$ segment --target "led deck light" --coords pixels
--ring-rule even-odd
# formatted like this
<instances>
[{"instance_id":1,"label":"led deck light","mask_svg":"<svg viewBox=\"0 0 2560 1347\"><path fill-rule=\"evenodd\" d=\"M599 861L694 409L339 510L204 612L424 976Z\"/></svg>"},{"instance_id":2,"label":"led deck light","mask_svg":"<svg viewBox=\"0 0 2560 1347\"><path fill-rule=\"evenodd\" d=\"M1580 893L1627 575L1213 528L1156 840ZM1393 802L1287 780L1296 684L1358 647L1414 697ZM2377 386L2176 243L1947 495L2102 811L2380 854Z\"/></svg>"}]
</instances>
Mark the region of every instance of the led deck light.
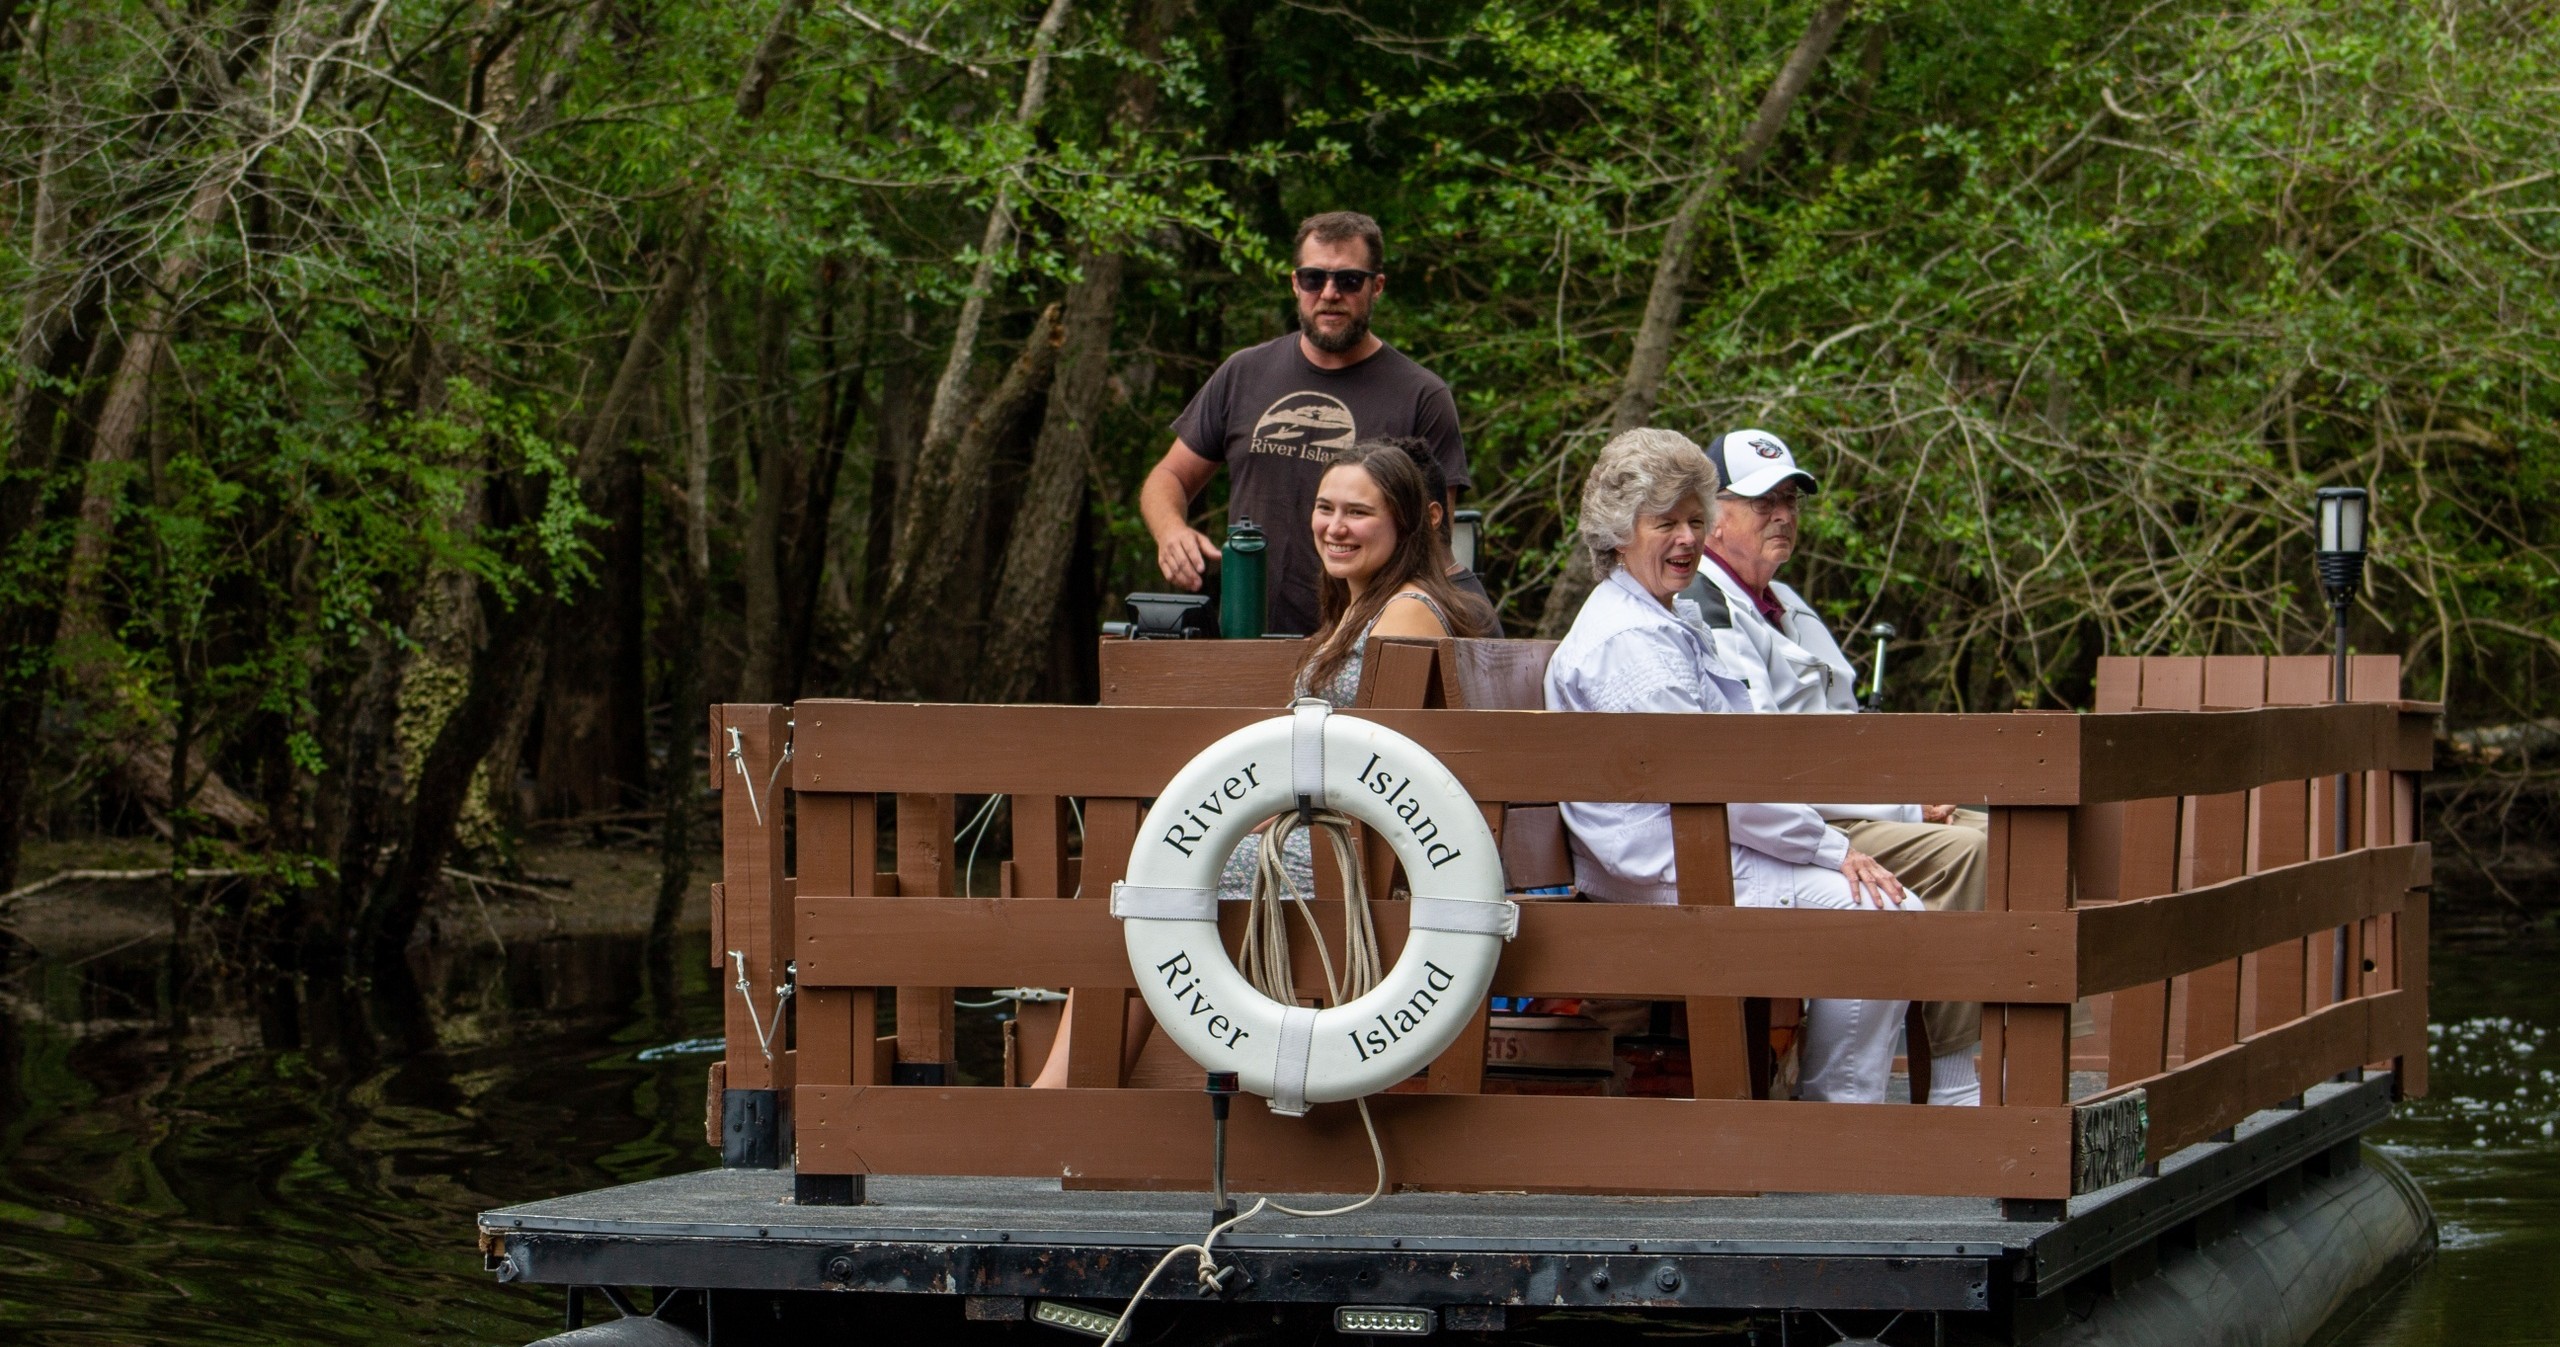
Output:
<instances>
[{"instance_id":1,"label":"led deck light","mask_svg":"<svg viewBox=\"0 0 2560 1347\"><path fill-rule=\"evenodd\" d=\"M1030 1316L1033 1321L1100 1339L1108 1335L1117 1321L1114 1315L1080 1306L1056 1301L1040 1300L1034 1302Z\"/></svg>"},{"instance_id":2,"label":"led deck light","mask_svg":"<svg viewBox=\"0 0 2560 1347\"><path fill-rule=\"evenodd\" d=\"M1338 1333L1389 1336L1428 1336L1437 1328L1436 1315L1432 1309L1411 1307L1341 1306L1335 1311L1335 1328Z\"/></svg>"}]
</instances>

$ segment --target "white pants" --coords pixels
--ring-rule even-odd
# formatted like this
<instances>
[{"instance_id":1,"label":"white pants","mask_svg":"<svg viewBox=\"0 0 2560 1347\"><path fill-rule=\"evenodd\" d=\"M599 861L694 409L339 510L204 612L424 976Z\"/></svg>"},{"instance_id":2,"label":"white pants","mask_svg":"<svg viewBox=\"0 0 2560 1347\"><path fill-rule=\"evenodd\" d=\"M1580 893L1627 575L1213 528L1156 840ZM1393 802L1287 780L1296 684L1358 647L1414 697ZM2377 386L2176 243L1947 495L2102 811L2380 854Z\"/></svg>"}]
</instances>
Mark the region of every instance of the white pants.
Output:
<instances>
[{"instance_id":1,"label":"white pants","mask_svg":"<svg viewBox=\"0 0 2560 1347\"><path fill-rule=\"evenodd\" d=\"M1900 1000L1810 999L1799 1048L1799 1099L1812 1101L1883 1103L1909 1003ZM1849 909L1865 907L1852 896L1848 881L1837 871L1816 866L1791 864L1739 847L1734 849L1737 903L1742 906ZM1922 911L1920 901L1906 893L1902 910Z\"/></svg>"}]
</instances>

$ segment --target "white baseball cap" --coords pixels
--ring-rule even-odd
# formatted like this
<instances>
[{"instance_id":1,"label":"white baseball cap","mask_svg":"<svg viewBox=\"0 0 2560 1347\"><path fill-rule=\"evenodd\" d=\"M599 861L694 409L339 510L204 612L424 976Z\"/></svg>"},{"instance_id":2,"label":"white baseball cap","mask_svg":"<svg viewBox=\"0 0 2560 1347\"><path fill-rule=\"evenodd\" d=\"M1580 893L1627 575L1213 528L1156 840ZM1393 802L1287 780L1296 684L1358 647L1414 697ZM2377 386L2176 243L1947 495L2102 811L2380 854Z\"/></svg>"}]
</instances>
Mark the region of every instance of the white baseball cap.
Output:
<instances>
[{"instance_id":1,"label":"white baseball cap","mask_svg":"<svg viewBox=\"0 0 2560 1347\"><path fill-rule=\"evenodd\" d=\"M1744 497L1759 497L1788 481L1797 481L1806 495L1819 491L1817 480L1799 468L1787 444L1771 433L1756 429L1740 429L1719 436L1708 445L1707 454L1717 470L1721 491Z\"/></svg>"}]
</instances>

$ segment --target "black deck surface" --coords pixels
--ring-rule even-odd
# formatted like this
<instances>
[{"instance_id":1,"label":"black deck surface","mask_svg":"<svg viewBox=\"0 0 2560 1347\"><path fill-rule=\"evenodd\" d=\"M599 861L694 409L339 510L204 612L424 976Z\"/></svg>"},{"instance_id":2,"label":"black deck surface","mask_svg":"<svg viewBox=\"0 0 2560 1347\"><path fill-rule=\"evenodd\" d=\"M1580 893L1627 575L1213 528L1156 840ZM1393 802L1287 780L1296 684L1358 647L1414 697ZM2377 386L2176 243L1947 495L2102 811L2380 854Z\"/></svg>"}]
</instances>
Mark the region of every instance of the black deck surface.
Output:
<instances>
[{"instance_id":1,"label":"black deck surface","mask_svg":"<svg viewBox=\"0 0 2560 1347\"><path fill-rule=\"evenodd\" d=\"M2282 1169L2334 1151L2388 1114L2389 1079L2316 1087L2299 1110L2266 1110L2243 1123L2230 1142L2194 1145L2163 1163L2160 1174L2073 1199L2063 1220L2005 1220L1997 1202L1976 1199L1782 1194L1708 1199L1393 1193L1351 1216L1306 1220L1270 1213L1221 1237L1220 1246L1265 1267L1379 1258L1422 1274L1498 1255L1539 1283L1680 1282L1679 1303L1696 1303L1716 1283L1738 1296L1780 1295L1824 1269L1921 1280L1900 1293L1979 1308L1992 1263L2015 1265L2012 1281L2055 1286ZM1064 1191L1054 1179L874 1176L862 1206L793 1206L789 1171L708 1170L485 1212L480 1227L508 1247L501 1273L533 1281L650 1284L717 1278L769 1289L873 1289L972 1294L1062 1294L1060 1276L1115 1287L1166 1249L1198 1239L1208 1227L1206 1194ZM1340 1195L1282 1199L1309 1209L1343 1204ZM1598 1302L1629 1303L1624 1286Z\"/></svg>"},{"instance_id":2,"label":"black deck surface","mask_svg":"<svg viewBox=\"0 0 2560 1347\"><path fill-rule=\"evenodd\" d=\"M1224 1247L1390 1248L1398 1239L1445 1250L1622 1251L1629 1243L1663 1251L1967 1255L2020 1246L2042 1223L2004 1222L1992 1200L1793 1195L1709 1199L1397 1193L1353 1215L1307 1220L1270 1213L1221 1237ZM1055 1179L882 1176L870 1180L870 1201L859 1207L793 1207L789 1172L715 1169L504 1209L483 1216L484 1229L723 1238L989 1243L1013 1240L1160 1248L1197 1240L1207 1228L1206 1194L1063 1191ZM1340 1194L1279 1198L1307 1210L1343 1205Z\"/></svg>"}]
</instances>

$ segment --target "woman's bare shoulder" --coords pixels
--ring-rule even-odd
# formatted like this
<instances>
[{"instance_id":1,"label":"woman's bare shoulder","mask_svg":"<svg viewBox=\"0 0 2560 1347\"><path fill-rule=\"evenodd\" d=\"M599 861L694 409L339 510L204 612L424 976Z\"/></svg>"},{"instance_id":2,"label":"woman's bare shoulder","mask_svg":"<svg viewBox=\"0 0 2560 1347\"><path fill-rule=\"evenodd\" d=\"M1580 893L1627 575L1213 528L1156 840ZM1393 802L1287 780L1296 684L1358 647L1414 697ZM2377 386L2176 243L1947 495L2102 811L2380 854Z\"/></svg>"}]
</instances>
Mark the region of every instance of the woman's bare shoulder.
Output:
<instances>
[{"instance_id":1,"label":"woman's bare shoulder","mask_svg":"<svg viewBox=\"0 0 2560 1347\"><path fill-rule=\"evenodd\" d=\"M1371 634L1375 636L1439 638L1451 634L1435 605L1419 587L1409 585L1390 598L1382 608Z\"/></svg>"}]
</instances>

